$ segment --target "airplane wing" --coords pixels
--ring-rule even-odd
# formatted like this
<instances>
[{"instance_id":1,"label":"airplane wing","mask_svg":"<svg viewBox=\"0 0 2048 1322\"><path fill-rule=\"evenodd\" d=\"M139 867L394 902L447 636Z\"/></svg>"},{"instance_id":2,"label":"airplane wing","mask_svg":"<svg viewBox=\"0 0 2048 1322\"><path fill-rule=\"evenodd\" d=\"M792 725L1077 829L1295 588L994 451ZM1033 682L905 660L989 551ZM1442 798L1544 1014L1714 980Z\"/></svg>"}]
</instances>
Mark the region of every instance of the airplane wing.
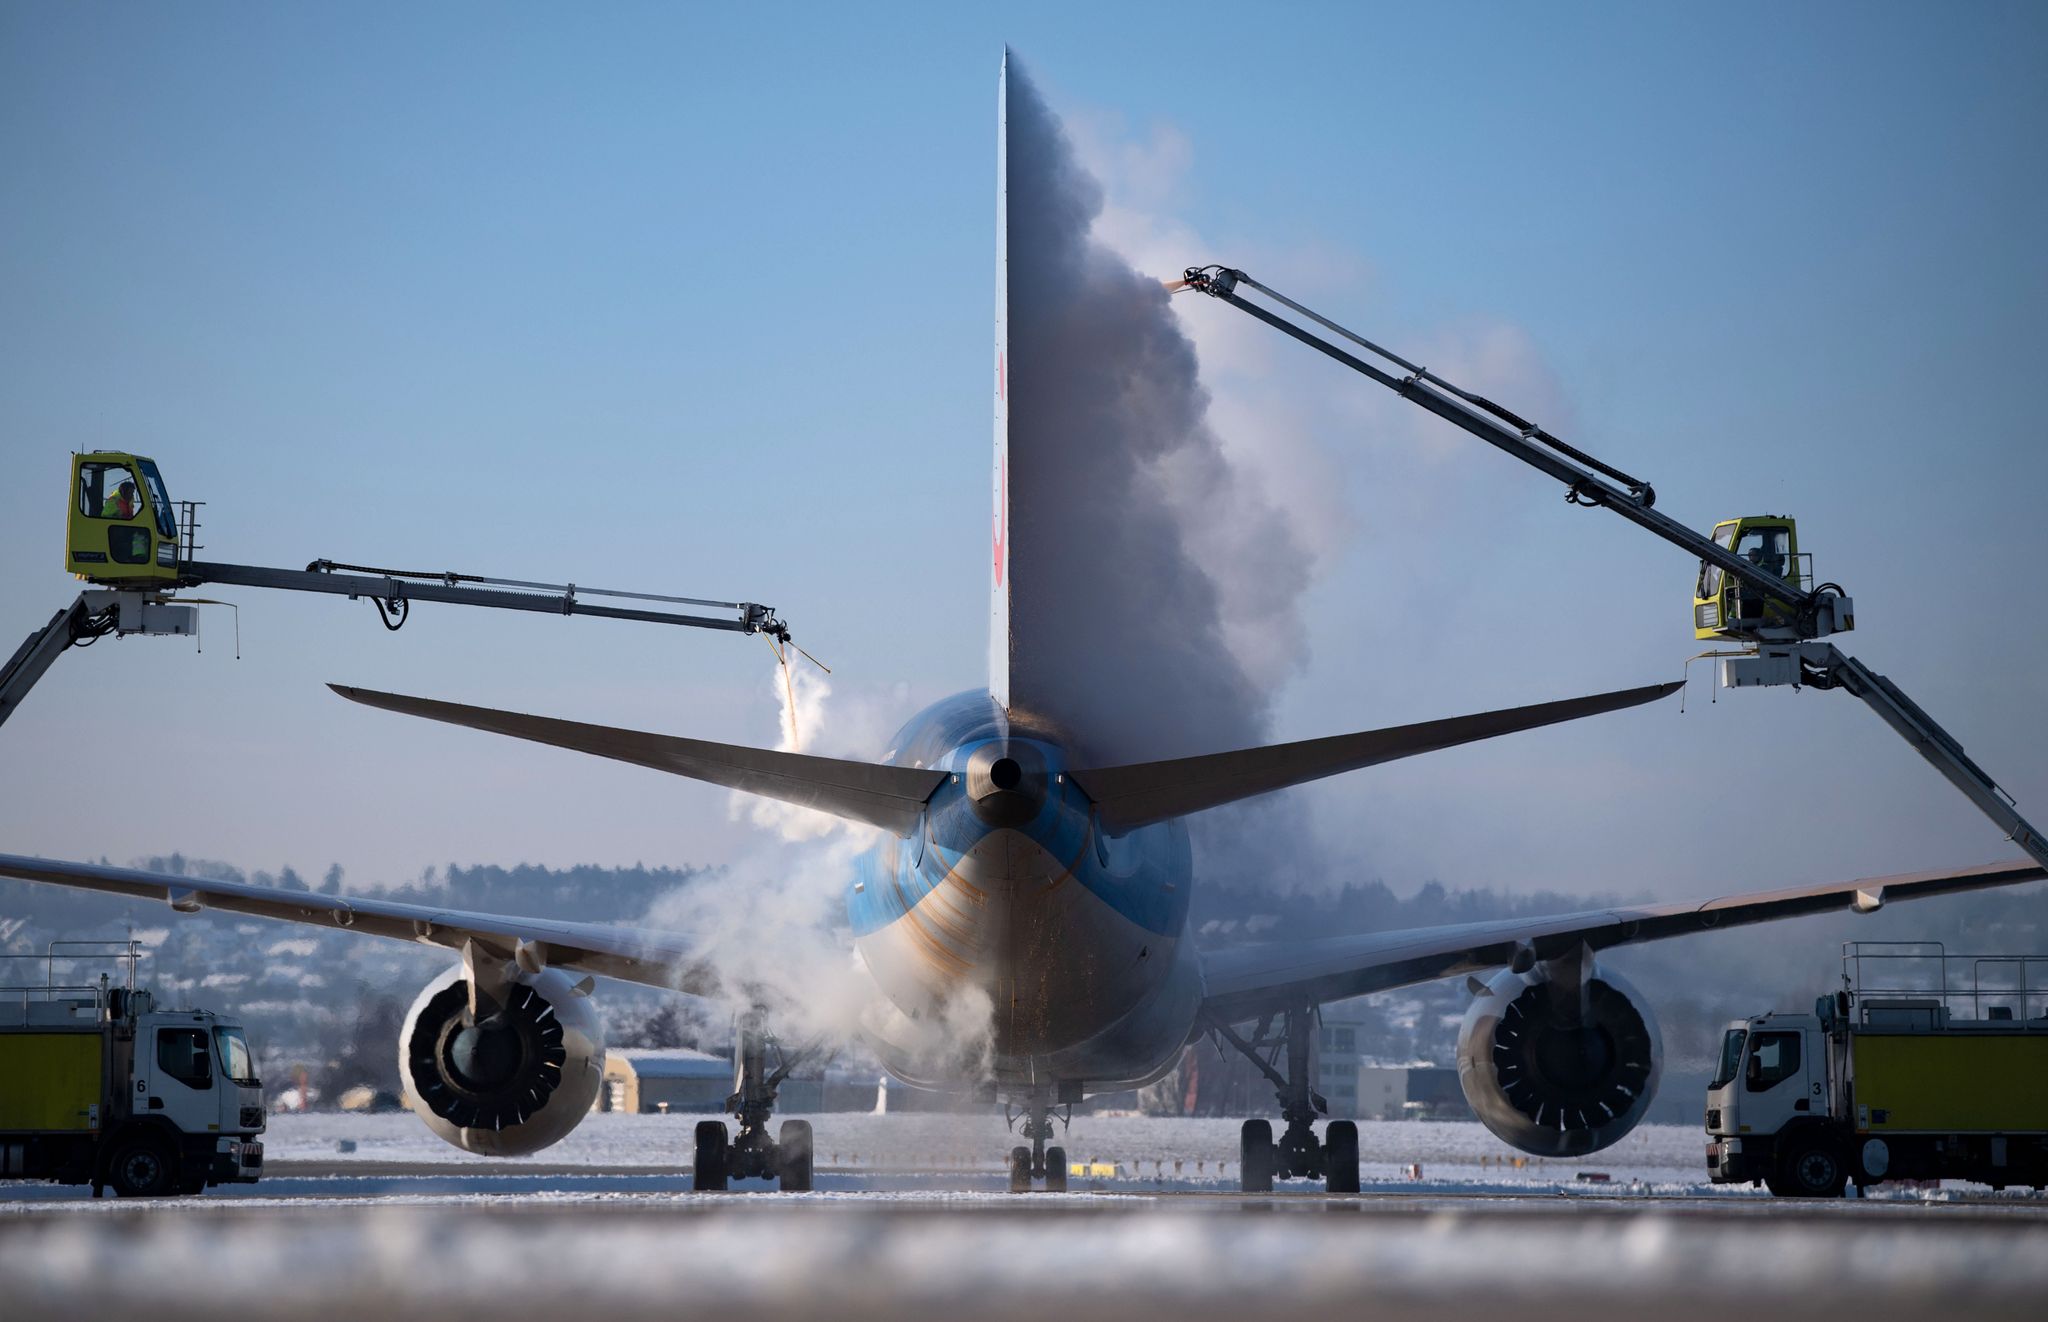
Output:
<instances>
[{"instance_id":1,"label":"airplane wing","mask_svg":"<svg viewBox=\"0 0 2048 1322\"><path fill-rule=\"evenodd\" d=\"M1496 969L1509 963L1521 943L1529 944L1540 959L1565 954L1583 942L1596 950L1723 928L1846 909L1866 913L1885 903L2042 880L2048 872L2028 859L1989 866L1827 883L1711 899L1385 932L1313 941L1244 946L1201 955L1206 990L1203 1012L1212 1021L1231 1023L1311 1002L1319 1004L1454 975Z\"/></svg>"},{"instance_id":2,"label":"airplane wing","mask_svg":"<svg viewBox=\"0 0 2048 1322\"><path fill-rule=\"evenodd\" d=\"M512 960L522 947L549 966L697 994L708 994L717 982L710 968L693 956L687 939L678 934L594 924L476 913L362 897L332 895L126 869L0 854L0 876L163 901L182 913L218 910L326 928L338 928L460 951L468 941L497 956Z\"/></svg>"}]
</instances>

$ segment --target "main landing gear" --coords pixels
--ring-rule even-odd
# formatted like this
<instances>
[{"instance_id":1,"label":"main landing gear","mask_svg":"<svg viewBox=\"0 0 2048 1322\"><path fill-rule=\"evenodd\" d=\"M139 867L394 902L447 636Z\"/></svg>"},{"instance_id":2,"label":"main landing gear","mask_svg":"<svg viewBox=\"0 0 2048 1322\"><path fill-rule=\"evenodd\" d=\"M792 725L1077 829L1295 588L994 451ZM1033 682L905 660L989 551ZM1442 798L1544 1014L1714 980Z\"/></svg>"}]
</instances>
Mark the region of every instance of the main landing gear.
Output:
<instances>
[{"instance_id":1,"label":"main landing gear","mask_svg":"<svg viewBox=\"0 0 2048 1322\"><path fill-rule=\"evenodd\" d=\"M1042 1087L1034 1090L1019 1114L1006 1106L1006 1119L1014 1130L1020 1117L1022 1121L1021 1136L1031 1141L1029 1147L1019 1145L1012 1149L1009 1162L1010 1192L1031 1193L1035 1181L1042 1182L1045 1192L1067 1192L1069 1164L1063 1146L1048 1146L1046 1141L1053 1136L1053 1109L1046 1090ZM1072 1116L1069 1110L1061 1119L1063 1127Z\"/></svg>"},{"instance_id":2,"label":"main landing gear","mask_svg":"<svg viewBox=\"0 0 2048 1322\"><path fill-rule=\"evenodd\" d=\"M801 1120L784 1121L776 1138L770 1139L767 1129L780 1084L812 1051L805 1050L786 1055L765 1028L765 1015L756 1009L741 1018L735 1051L736 1089L726 1105L739 1122L738 1133L728 1141L727 1123L717 1120L700 1121L695 1128L694 1187L699 1191L726 1191L731 1179L776 1178L783 1192L807 1192L813 1188L814 1146L811 1124ZM767 1065L769 1046L775 1046L779 1063L771 1072Z\"/></svg>"},{"instance_id":3,"label":"main landing gear","mask_svg":"<svg viewBox=\"0 0 2048 1322\"><path fill-rule=\"evenodd\" d=\"M1322 1179L1329 1193L1359 1192L1359 1149L1356 1123L1346 1120L1330 1121L1320 1142L1312 1126L1318 1114L1327 1114L1327 1101L1309 1086L1310 1050L1309 1034L1315 1011L1313 1004L1302 1004L1277 1015L1283 1022L1281 1035L1269 1039L1276 1015L1265 1017L1249 1042L1224 1023L1211 1022L1214 1035L1244 1054L1276 1087L1285 1128L1276 1143L1270 1120L1246 1120L1241 1128L1240 1165L1242 1192L1271 1193L1276 1178ZM1284 1057L1285 1075L1275 1066Z\"/></svg>"}]
</instances>

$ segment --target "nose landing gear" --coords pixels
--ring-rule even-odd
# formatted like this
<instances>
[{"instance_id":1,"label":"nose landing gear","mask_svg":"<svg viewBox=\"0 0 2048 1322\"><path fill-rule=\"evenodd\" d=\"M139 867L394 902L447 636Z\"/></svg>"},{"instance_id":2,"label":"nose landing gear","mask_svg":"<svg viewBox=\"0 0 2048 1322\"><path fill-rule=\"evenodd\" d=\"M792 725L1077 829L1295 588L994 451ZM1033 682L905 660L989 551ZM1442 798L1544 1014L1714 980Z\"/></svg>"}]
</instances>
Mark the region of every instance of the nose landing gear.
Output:
<instances>
[{"instance_id":1,"label":"nose landing gear","mask_svg":"<svg viewBox=\"0 0 2048 1322\"><path fill-rule=\"evenodd\" d=\"M1320 1141L1312 1128L1316 1117L1328 1111L1327 1101L1309 1086L1309 1032L1316 1007L1305 1003L1282 1013L1282 1034L1269 1040L1275 1016L1265 1018L1249 1042L1226 1024L1211 1021L1210 1028L1217 1039L1241 1052L1275 1085L1285 1128L1276 1143L1270 1120L1245 1120L1240 1134L1240 1183L1243 1193L1271 1193L1276 1178L1321 1179L1330 1193L1355 1193L1360 1190L1357 1124L1347 1120L1330 1121ZM1286 1073L1282 1074L1275 1063L1284 1059Z\"/></svg>"},{"instance_id":2,"label":"nose landing gear","mask_svg":"<svg viewBox=\"0 0 2048 1322\"><path fill-rule=\"evenodd\" d=\"M1018 1145L1011 1150L1009 1163L1010 1191L1014 1193L1030 1193L1035 1182L1042 1182L1044 1192L1067 1192L1069 1167L1066 1151L1062 1146L1046 1144L1053 1135L1053 1109L1045 1089L1035 1090L1020 1114L1006 1106L1006 1119L1015 1129L1018 1119L1022 1120L1021 1136L1030 1140L1030 1146ZM1071 1109L1060 1117L1063 1128L1071 1119Z\"/></svg>"}]
</instances>

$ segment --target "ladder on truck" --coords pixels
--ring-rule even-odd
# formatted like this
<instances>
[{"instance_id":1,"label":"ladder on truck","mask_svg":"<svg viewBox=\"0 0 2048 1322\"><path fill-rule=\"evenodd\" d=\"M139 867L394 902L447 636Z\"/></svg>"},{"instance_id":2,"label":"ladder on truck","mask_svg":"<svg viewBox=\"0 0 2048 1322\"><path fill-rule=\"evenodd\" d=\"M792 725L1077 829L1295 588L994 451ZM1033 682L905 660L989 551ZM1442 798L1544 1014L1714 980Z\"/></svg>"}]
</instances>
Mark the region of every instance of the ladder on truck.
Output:
<instances>
[{"instance_id":1,"label":"ladder on truck","mask_svg":"<svg viewBox=\"0 0 2048 1322\"><path fill-rule=\"evenodd\" d=\"M1606 509L1732 577L1781 608L1763 625L1743 634L1749 645L1741 653L1722 653L1721 682L1726 687L1802 686L1845 690L1861 700L2036 862L2048 869L2048 840L2018 812L2015 801L1965 753L1960 743L1892 682L1826 640L1854 627L1853 600L1834 583L1809 588L1797 574L1783 577L1655 509L1655 488L1587 454L1493 401L1462 388L1258 282L1241 270L1213 265L1188 268L1169 290L1191 290L1216 298L1318 351L1563 484L1570 504ZM1248 289L1285 313L1247 298Z\"/></svg>"}]
</instances>

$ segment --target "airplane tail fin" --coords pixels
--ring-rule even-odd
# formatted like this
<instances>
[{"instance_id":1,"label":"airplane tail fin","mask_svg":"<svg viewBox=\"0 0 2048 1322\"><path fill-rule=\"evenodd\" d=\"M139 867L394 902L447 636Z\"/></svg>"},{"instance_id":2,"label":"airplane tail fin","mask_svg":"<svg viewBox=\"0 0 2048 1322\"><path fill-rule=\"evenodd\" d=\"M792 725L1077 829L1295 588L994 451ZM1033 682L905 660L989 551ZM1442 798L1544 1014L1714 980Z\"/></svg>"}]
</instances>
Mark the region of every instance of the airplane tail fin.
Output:
<instances>
[{"instance_id":1,"label":"airplane tail fin","mask_svg":"<svg viewBox=\"0 0 2048 1322\"><path fill-rule=\"evenodd\" d=\"M1164 761L1068 772L1068 779L1094 802L1102 826L1113 834L1340 773L1448 747L1651 702L1675 692L1683 684L1669 683L1391 728Z\"/></svg>"},{"instance_id":2,"label":"airplane tail fin","mask_svg":"<svg viewBox=\"0 0 2048 1322\"><path fill-rule=\"evenodd\" d=\"M806 807L908 836L913 833L927 800L947 776L944 772L841 760L633 731L331 684L339 696L370 706L607 757Z\"/></svg>"},{"instance_id":3,"label":"airplane tail fin","mask_svg":"<svg viewBox=\"0 0 2048 1322\"><path fill-rule=\"evenodd\" d=\"M998 92L996 282L994 339L994 412L989 660L988 685L992 697L1001 707L1010 707L1010 629L1009 532L1008 285L1007 167L1009 53L1006 47Z\"/></svg>"}]
</instances>

